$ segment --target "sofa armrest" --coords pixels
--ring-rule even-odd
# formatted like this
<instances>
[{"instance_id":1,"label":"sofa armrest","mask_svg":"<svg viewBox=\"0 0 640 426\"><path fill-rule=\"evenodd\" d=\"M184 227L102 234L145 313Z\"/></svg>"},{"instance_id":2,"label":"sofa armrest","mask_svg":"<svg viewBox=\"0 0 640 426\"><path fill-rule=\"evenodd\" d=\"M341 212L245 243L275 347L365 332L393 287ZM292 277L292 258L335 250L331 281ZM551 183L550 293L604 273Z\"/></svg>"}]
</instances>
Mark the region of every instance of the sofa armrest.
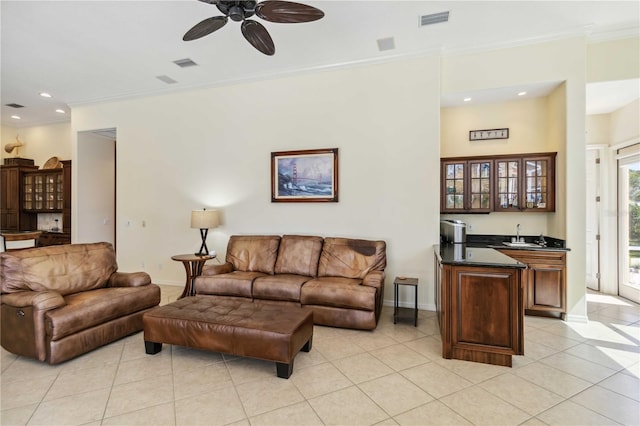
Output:
<instances>
[{"instance_id":1,"label":"sofa armrest","mask_svg":"<svg viewBox=\"0 0 640 426\"><path fill-rule=\"evenodd\" d=\"M384 288L384 280L385 276L384 271L370 271L364 278L362 284L363 285L374 287L379 291Z\"/></svg>"},{"instance_id":2,"label":"sofa armrest","mask_svg":"<svg viewBox=\"0 0 640 426\"><path fill-rule=\"evenodd\" d=\"M47 342L45 320L47 313L65 305L65 301L60 293L53 291L19 291L14 293L3 294L0 298L0 314L2 318L0 325L0 341L3 348L13 353L42 361L46 361L48 344Z\"/></svg>"},{"instance_id":3,"label":"sofa armrest","mask_svg":"<svg viewBox=\"0 0 640 426\"><path fill-rule=\"evenodd\" d=\"M385 275L384 271L374 270L376 271L371 271L364 277L362 285L372 286L376 288L376 306L375 310L376 316L376 322L378 321L382 310L384 294L384 283Z\"/></svg>"},{"instance_id":4,"label":"sofa armrest","mask_svg":"<svg viewBox=\"0 0 640 426\"><path fill-rule=\"evenodd\" d=\"M216 275L233 272L234 270L233 263L227 262L223 264L215 264L209 265L205 264L202 271L202 276L212 275Z\"/></svg>"},{"instance_id":5,"label":"sofa armrest","mask_svg":"<svg viewBox=\"0 0 640 426\"><path fill-rule=\"evenodd\" d=\"M42 311L46 311L60 307L66 304L61 294L54 291L43 291L39 292L33 291L19 291L19 292L3 294L0 298L0 303L8 305L15 308L33 307L37 310Z\"/></svg>"},{"instance_id":6,"label":"sofa armrest","mask_svg":"<svg viewBox=\"0 0 640 426\"><path fill-rule=\"evenodd\" d=\"M110 276L107 287L134 287L143 286L151 284L151 278L147 273L143 272L133 272L129 273L123 272L115 272Z\"/></svg>"}]
</instances>

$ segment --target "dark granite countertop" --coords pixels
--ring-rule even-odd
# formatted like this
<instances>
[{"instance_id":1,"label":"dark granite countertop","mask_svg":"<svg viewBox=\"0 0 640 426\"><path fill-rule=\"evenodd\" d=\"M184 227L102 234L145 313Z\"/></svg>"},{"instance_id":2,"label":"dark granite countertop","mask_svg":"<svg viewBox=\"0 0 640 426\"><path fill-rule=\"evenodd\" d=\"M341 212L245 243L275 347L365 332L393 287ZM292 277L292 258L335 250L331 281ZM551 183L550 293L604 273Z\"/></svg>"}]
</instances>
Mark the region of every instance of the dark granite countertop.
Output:
<instances>
[{"instance_id":1,"label":"dark granite countertop","mask_svg":"<svg viewBox=\"0 0 640 426\"><path fill-rule=\"evenodd\" d=\"M525 268L526 265L492 248L484 247L473 247L466 244L456 244L444 243L434 245L434 250L443 264L460 265L497 267L508 268Z\"/></svg>"},{"instance_id":2,"label":"dark granite countertop","mask_svg":"<svg viewBox=\"0 0 640 426\"><path fill-rule=\"evenodd\" d=\"M467 234L467 238L466 243L467 247L487 248L498 249L531 250L538 251L571 251L566 246L564 240L546 236L544 238L546 245L542 246L538 244L540 236L521 236L525 242L532 245L520 246L510 246L504 243L510 243L515 235L491 235Z\"/></svg>"}]
</instances>

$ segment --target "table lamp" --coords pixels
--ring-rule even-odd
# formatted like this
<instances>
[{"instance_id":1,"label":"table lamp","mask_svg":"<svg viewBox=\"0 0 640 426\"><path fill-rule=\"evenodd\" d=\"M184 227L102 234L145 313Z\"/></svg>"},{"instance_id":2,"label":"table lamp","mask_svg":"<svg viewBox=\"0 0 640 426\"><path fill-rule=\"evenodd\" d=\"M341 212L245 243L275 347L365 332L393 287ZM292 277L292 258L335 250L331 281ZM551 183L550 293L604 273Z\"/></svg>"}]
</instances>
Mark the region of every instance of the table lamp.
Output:
<instances>
[{"instance_id":1,"label":"table lamp","mask_svg":"<svg viewBox=\"0 0 640 426\"><path fill-rule=\"evenodd\" d=\"M207 234L209 229L216 228L219 224L219 215L217 210L208 210L204 209L202 210L194 210L191 214L191 228L195 228L200 229L201 239L202 237L202 243L199 252L195 255L209 255L209 252L206 243Z\"/></svg>"}]
</instances>

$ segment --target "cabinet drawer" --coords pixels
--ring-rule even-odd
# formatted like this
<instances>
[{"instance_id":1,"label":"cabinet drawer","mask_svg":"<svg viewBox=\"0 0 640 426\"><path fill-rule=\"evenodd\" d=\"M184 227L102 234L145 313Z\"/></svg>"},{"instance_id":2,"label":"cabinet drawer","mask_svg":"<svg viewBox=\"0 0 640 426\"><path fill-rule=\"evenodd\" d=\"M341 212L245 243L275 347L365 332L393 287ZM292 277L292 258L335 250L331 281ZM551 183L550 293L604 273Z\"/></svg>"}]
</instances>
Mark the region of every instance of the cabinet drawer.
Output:
<instances>
[{"instance_id":1,"label":"cabinet drawer","mask_svg":"<svg viewBox=\"0 0 640 426\"><path fill-rule=\"evenodd\" d=\"M519 250L500 249L499 251L519 261L528 265L542 264L545 265L555 265L564 266L566 263L566 253L557 251Z\"/></svg>"},{"instance_id":2,"label":"cabinet drawer","mask_svg":"<svg viewBox=\"0 0 640 426\"><path fill-rule=\"evenodd\" d=\"M48 246L57 245L70 244L71 242L70 233L50 233L46 232L40 235L38 242L39 246Z\"/></svg>"}]
</instances>

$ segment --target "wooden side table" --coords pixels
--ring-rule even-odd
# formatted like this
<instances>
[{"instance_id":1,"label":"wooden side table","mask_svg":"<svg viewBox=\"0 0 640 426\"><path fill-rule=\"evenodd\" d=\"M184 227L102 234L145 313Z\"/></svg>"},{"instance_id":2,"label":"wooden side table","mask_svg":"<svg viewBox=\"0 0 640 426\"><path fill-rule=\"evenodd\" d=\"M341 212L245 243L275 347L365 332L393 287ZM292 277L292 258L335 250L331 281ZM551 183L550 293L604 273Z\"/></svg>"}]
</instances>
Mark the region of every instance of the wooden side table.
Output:
<instances>
[{"instance_id":1,"label":"wooden side table","mask_svg":"<svg viewBox=\"0 0 640 426\"><path fill-rule=\"evenodd\" d=\"M414 326L417 326L418 308L418 278L396 277L394 280L394 324L396 324L398 319L401 318L400 313L404 310L412 310L409 308L399 308L399 285L414 286L414 305L413 314Z\"/></svg>"},{"instance_id":2,"label":"wooden side table","mask_svg":"<svg viewBox=\"0 0 640 426\"><path fill-rule=\"evenodd\" d=\"M170 258L173 260L182 262L186 272L186 279L185 288L180 298L188 296L195 296L195 291L194 282L195 278L201 275L204 264L208 260L214 259L216 255L204 255L183 254L179 255L175 255Z\"/></svg>"}]
</instances>

